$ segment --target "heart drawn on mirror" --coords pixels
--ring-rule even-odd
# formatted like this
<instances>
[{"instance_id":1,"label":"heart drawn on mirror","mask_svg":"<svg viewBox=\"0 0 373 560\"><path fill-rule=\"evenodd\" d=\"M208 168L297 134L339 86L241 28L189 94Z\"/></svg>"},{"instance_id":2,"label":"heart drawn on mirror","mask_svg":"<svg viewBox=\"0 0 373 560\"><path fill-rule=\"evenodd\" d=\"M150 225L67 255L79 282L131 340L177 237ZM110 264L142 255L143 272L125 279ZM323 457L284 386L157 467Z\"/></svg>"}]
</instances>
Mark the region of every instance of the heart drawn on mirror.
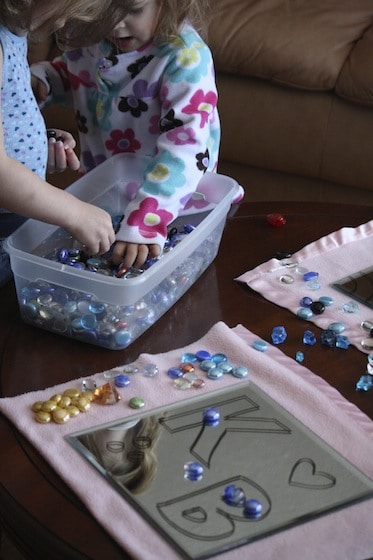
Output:
<instances>
[{"instance_id":1,"label":"heart drawn on mirror","mask_svg":"<svg viewBox=\"0 0 373 560\"><path fill-rule=\"evenodd\" d=\"M327 489L333 487L336 483L336 478L330 474L316 469L316 464L311 458L302 458L296 462L291 471L289 478L289 485L310 489Z\"/></svg>"}]
</instances>

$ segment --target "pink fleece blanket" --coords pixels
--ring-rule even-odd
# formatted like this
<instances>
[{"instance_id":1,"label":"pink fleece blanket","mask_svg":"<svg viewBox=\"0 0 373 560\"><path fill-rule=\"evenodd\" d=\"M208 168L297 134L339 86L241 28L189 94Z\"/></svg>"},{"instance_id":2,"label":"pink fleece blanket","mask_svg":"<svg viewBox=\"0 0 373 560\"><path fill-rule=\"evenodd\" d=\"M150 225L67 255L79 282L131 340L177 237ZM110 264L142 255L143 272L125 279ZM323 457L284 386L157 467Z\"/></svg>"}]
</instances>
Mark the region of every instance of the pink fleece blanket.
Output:
<instances>
[{"instance_id":1,"label":"pink fleece blanket","mask_svg":"<svg viewBox=\"0 0 373 560\"><path fill-rule=\"evenodd\" d=\"M175 388L166 372L171 365L178 364L182 353L206 349L212 353L224 352L234 364L244 364L249 367L251 380L366 474L373 478L373 422L353 405L345 400L337 391L307 369L285 355L276 346L270 346L265 354L254 350L251 345L256 336L240 325L232 329L220 321L203 338L184 348L157 355L142 354L135 363L140 367L153 362L159 369L158 376L151 378L136 373L130 386L122 390L122 401L114 406L93 406L89 413L82 414L65 425L41 425L34 421L30 407L36 400L42 400L68 387L81 385L81 380L10 398L0 398L0 409L32 443L87 506L90 511L112 536L132 557L142 560L177 559L178 555L170 546L70 445L63 437L67 434L130 416L135 412L128 405L128 399L134 395L144 396L148 409L154 408L195 396L195 390L182 391ZM225 560L239 560L250 557L264 560L301 558L305 560L320 558L331 560L363 560L373 555L373 539L372 522L373 500L368 500L276 534L240 548L224 553L220 557ZM207 380L205 387L197 391L209 392L238 382L227 374L221 381ZM99 385L106 381L102 372L91 375Z\"/></svg>"},{"instance_id":2,"label":"pink fleece blanket","mask_svg":"<svg viewBox=\"0 0 373 560\"><path fill-rule=\"evenodd\" d=\"M292 311L295 315L300 307L299 303L302 297L307 296L316 301L320 296L329 296L333 298L334 304L326 309L323 314L314 316L309 320L322 329L326 329L332 322L341 322L345 324L346 328L344 335L348 336L351 343L361 351L367 353L372 350L367 350L362 347L361 341L369 336L360 326L362 321L368 320L373 322L373 309L359 303L359 310L355 314L342 311L342 305L348 302L351 298L333 288L331 284L345 277L372 266L373 262L373 220L356 228L345 227L322 238L306 246L291 257L291 261L297 263L302 268L319 273L320 290L315 291L308 289L302 275L297 273L295 268L283 267L277 259L272 259L241 275L236 280L243 282L269 300ZM285 275L290 275L295 282L288 284L281 282L280 278Z\"/></svg>"}]
</instances>

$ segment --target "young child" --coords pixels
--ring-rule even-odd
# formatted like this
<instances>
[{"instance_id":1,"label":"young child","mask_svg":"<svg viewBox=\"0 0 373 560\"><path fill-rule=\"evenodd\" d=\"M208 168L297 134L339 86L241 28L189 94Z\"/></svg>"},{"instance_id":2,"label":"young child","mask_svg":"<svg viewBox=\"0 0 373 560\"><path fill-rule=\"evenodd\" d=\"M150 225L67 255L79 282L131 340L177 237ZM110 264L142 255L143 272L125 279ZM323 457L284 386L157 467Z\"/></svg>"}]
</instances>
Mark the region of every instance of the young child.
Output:
<instances>
[{"instance_id":1,"label":"young child","mask_svg":"<svg viewBox=\"0 0 373 560\"><path fill-rule=\"evenodd\" d=\"M80 136L81 152L81 171L85 173L115 154L126 152L148 156L148 162L143 174L143 181L127 206L111 259L124 270L131 266L140 267L148 256L155 257L161 253L167 234L167 227L183 209L195 191L205 171L216 171L220 139L220 127L217 106L217 93L211 52L197 31L203 28L207 10L207 0L130 0L126 17L116 25L102 42L86 48L69 51L53 61L32 65L33 85L36 96L40 101L65 100L67 95L71 95L74 103Z\"/></svg>"},{"instance_id":2,"label":"young child","mask_svg":"<svg viewBox=\"0 0 373 560\"><path fill-rule=\"evenodd\" d=\"M70 134L55 130L56 138L52 137L48 141L45 125L31 88L29 67L27 61L27 38L33 33L40 41L66 24L70 20L86 25L102 17L102 12L111 7L110 0L22 0L2 0L0 8L0 82L1 88L0 117L0 286L11 277L9 258L2 248L2 240L16 229L27 216L60 226L67 230L93 253L101 253L107 251L115 238L110 216L103 210L83 202L64 191L52 186L45 181L46 168L59 171L69 167L76 170L79 166L79 161L74 152L75 141ZM73 38L74 25L69 32Z\"/></svg>"}]
</instances>

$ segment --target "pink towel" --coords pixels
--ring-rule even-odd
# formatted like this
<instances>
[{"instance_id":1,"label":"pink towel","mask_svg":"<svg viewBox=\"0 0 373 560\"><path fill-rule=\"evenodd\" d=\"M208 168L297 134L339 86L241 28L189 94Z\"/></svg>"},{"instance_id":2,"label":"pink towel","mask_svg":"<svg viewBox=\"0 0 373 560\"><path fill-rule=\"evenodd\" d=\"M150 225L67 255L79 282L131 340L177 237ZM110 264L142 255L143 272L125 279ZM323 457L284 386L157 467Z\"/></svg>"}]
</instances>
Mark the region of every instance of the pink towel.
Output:
<instances>
[{"instance_id":1,"label":"pink towel","mask_svg":"<svg viewBox=\"0 0 373 560\"><path fill-rule=\"evenodd\" d=\"M316 433L368 476L373 477L373 422L353 405L345 400L337 391L307 369L285 355L276 346L270 346L265 354L254 350L251 345L256 336L240 325L232 329L220 321L203 338L184 348L157 355L142 354L135 363L140 367L153 362L159 369L158 377L148 378L139 373L134 376L130 386L121 390L122 401L114 406L94 405L88 413L82 414L65 425L41 425L34 421L30 406L36 402L72 386L80 387L82 379L47 389L0 400L0 409L32 443L81 499L96 518L122 547L134 558L144 560L175 559L180 557L173 549L70 445L63 437L68 434L104 423L128 417L135 412L127 406L129 398L137 394L145 398L148 410L238 383L233 377L227 375L220 381L207 380L204 389L177 390L166 372L169 367L178 364L183 353L206 349L211 353L224 352L235 365L244 364L250 368L250 380ZM250 557L264 560L301 558L305 560L320 558L331 560L361 560L369 558L373 553L373 539L372 522L373 500L368 500L284 531L221 555L223 560L239 560ZM91 375L99 385L106 381L103 373Z\"/></svg>"},{"instance_id":2,"label":"pink towel","mask_svg":"<svg viewBox=\"0 0 373 560\"><path fill-rule=\"evenodd\" d=\"M272 259L241 275L236 280L243 282L269 300L292 311L295 315L300 307L299 302L302 297L307 296L316 301L320 296L329 296L333 298L334 304L326 309L323 314L313 316L310 321L325 330L332 322L343 322L347 328L343 333L360 351L368 353L361 345L361 341L369 336L360 326L362 321L368 320L373 322L373 309L358 302L359 308L358 313L346 313L341 308L343 304L349 302L351 298L333 288L331 284L343 278L373 265L373 219L371 221L356 228L343 228L324 237L308 245L292 255L291 260L309 271L315 271L319 273L319 281L321 288L315 292L308 288L302 274L297 274L295 268L289 268L282 266L278 260ZM294 282L290 284L281 283L280 278L284 275L293 276Z\"/></svg>"}]
</instances>

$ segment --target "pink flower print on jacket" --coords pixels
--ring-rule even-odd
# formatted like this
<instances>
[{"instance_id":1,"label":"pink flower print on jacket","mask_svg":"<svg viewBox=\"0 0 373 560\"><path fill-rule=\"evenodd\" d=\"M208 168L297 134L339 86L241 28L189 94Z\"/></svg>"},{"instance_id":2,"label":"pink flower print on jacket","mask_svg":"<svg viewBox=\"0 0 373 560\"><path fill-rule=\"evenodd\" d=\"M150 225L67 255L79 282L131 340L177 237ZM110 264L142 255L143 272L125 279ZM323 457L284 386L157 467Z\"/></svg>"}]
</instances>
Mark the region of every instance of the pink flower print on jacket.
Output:
<instances>
[{"instance_id":1,"label":"pink flower print on jacket","mask_svg":"<svg viewBox=\"0 0 373 560\"><path fill-rule=\"evenodd\" d=\"M137 226L140 234L145 238L150 239L155 237L159 234L166 238L167 233L167 225L172 219L172 214L167 211L158 208L158 201L154 198L150 197L145 199L141 202L138 210L134 210L130 215L127 221L128 224L132 226Z\"/></svg>"},{"instance_id":2,"label":"pink flower print on jacket","mask_svg":"<svg viewBox=\"0 0 373 560\"><path fill-rule=\"evenodd\" d=\"M110 140L105 141L105 147L111 151L112 155L123 153L134 153L141 148L141 144L135 137L133 129L129 128L124 131L118 129L114 130L110 133Z\"/></svg>"},{"instance_id":3,"label":"pink flower print on jacket","mask_svg":"<svg viewBox=\"0 0 373 560\"><path fill-rule=\"evenodd\" d=\"M200 128L203 128L208 122L209 117L213 112L217 104L217 94L211 91L205 94L200 88L192 97L189 104L182 111L183 113L192 115L195 114L200 114L201 118Z\"/></svg>"}]
</instances>

